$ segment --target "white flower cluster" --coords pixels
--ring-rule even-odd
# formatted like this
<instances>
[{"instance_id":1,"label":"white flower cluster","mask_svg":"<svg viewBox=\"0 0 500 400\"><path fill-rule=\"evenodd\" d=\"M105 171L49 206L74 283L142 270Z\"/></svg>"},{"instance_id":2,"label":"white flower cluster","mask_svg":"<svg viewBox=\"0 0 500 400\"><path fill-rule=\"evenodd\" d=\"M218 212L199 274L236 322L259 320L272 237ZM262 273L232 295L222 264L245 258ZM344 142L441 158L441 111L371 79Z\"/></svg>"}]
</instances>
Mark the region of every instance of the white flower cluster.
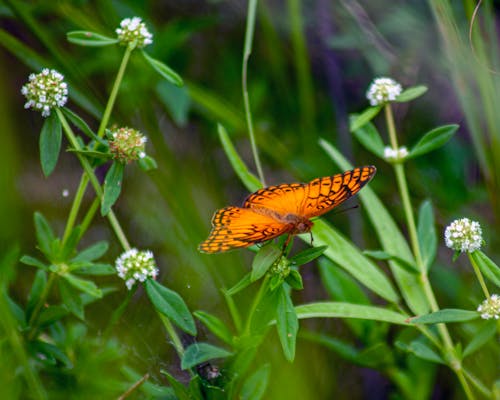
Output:
<instances>
[{"instance_id":1,"label":"white flower cluster","mask_svg":"<svg viewBox=\"0 0 500 400\"><path fill-rule=\"evenodd\" d=\"M142 48L152 43L153 36L147 29L145 24L140 17L134 17L132 18L127 18L123 19L120 23L120 28L117 28L116 31L119 40L121 44L128 46L130 44L135 42L137 48Z\"/></svg>"},{"instance_id":2,"label":"white flower cluster","mask_svg":"<svg viewBox=\"0 0 500 400\"><path fill-rule=\"evenodd\" d=\"M485 300L478 306L477 311L481 314L481 318L486 319L500 319L500 295L494 294L489 297L491 298Z\"/></svg>"},{"instance_id":3,"label":"white flower cluster","mask_svg":"<svg viewBox=\"0 0 500 400\"><path fill-rule=\"evenodd\" d=\"M109 132L109 142L110 150L114 158L123 163L126 163L146 157L145 146L147 139L140 131L126 127L120 127L122 128L115 129Z\"/></svg>"},{"instance_id":4,"label":"white flower cluster","mask_svg":"<svg viewBox=\"0 0 500 400\"><path fill-rule=\"evenodd\" d=\"M384 148L384 158L389 161L390 160L401 160L408 156L409 153L406 147L403 146L397 149L393 149L392 147L388 146Z\"/></svg>"},{"instance_id":5,"label":"white flower cluster","mask_svg":"<svg viewBox=\"0 0 500 400\"><path fill-rule=\"evenodd\" d=\"M138 282L143 282L150 277L155 279L159 272L156 266L152 251L140 251L134 248L132 248L121 255L116 261L116 269L120 278L124 279L126 285L129 290Z\"/></svg>"},{"instance_id":6,"label":"white flower cluster","mask_svg":"<svg viewBox=\"0 0 500 400\"><path fill-rule=\"evenodd\" d=\"M32 108L37 111L41 111L43 117L49 117L52 108L65 106L68 99L68 88L66 82L64 82L64 76L55 70L46 68L39 74L29 74L29 82L24 85L21 89L21 93L26 97L27 101L24 106L27 109Z\"/></svg>"},{"instance_id":7,"label":"white flower cluster","mask_svg":"<svg viewBox=\"0 0 500 400\"><path fill-rule=\"evenodd\" d=\"M402 90L402 86L397 82L390 78L382 77L380 78L376 78L371 84L366 94L366 96L372 106L375 106L387 103L388 102L393 101L401 94Z\"/></svg>"},{"instance_id":8,"label":"white flower cluster","mask_svg":"<svg viewBox=\"0 0 500 400\"><path fill-rule=\"evenodd\" d=\"M456 251L465 252L472 252L481 248L482 242L482 231L479 223L475 221L472 221L467 218L463 218L454 221L445 229L445 243L447 247Z\"/></svg>"}]
</instances>

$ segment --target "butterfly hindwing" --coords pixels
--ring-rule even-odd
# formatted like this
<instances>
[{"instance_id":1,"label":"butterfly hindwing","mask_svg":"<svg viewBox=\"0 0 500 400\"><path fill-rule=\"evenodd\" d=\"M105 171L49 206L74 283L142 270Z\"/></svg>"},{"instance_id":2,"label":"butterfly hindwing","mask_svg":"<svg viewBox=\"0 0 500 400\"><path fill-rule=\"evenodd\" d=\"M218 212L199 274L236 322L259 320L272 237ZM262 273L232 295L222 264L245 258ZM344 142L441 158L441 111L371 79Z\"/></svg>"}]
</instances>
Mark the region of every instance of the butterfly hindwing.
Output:
<instances>
[{"instance_id":1,"label":"butterfly hindwing","mask_svg":"<svg viewBox=\"0 0 500 400\"><path fill-rule=\"evenodd\" d=\"M248 208L231 207L233 206L217 210L212 219L212 230L206 240L199 245L199 250L206 253L214 253L226 251L234 248L247 247L251 245L272 239L282 234L288 229L287 225L280 222L269 216L259 214Z\"/></svg>"}]
</instances>

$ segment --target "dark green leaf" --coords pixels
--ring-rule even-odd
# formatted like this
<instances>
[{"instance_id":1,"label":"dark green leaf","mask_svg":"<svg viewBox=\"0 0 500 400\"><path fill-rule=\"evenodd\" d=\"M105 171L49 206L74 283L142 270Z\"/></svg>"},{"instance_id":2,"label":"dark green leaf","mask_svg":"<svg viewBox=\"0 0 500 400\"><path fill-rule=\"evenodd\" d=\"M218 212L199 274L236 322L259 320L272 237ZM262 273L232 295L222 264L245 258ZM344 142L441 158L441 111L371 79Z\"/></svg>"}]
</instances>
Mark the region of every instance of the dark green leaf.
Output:
<instances>
[{"instance_id":1,"label":"dark green leaf","mask_svg":"<svg viewBox=\"0 0 500 400\"><path fill-rule=\"evenodd\" d=\"M420 358L429 361L436 363L442 364L446 364L440 355L433 350L425 344L421 342L417 341L413 341L409 346L401 342L396 342L397 347L407 352L411 353Z\"/></svg>"},{"instance_id":2,"label":"dark green leaf","mask_svg":"<svg viewBox=\"0 0 500 400\"><path fill-rule=\"evenodd\" d=\"M34 257L32 257L28 255L24 255L20 258L20 262L21 262L27 265L42 269L46 269L49 267L41 261Z\"/></svg>"},{"instance_id":3,"label":"dark green leaf","mask_svg":"<svg viewBox=\"0 0 500 400\"><path fill-rule=\"evenodd\" d=\"M360 114L354 114L350 116L350 124L349 128L352 133L363 127L375 117L379 113L383 106L375 106L373 107L369 107Z\"/></svg>"},{"instance_id":4,"label":"dark green leaf","mask_svg":"<svg viewBox=\"0 0 500 400\"><path fill-rule=\"evenodd\" d=\"M184 370L191 368L197 365L213 359L225 358L231 356L232 353L224 349L212 345L207 343L200 342L198 343L194 343L187 347L182 358L181 364L181 368Z\"/></svg>"},{"instance_id":5,"label":"dark green leaf","mask_svg":"<svg viewBox=\"0 0 500 400\"><path fill-rule=\"evenodd\" d=\"M35 227L38 246L41 251L49 258L53 257L52 247L55 240L55 236L49 224L42 214L38 212L35 212L34 217L34 223Z\"/></svg>"},{"instance_id":6,"label":"dark green leaf","mask_svg":"<svg viewBox=\"0 0 500 400\"><path fill-rule=\"evenodd\" d=\"M46 287L47 281L47 275L45 270L39 269L36 273L34 278L30 292L28 298L28 302L26 308L26 312L28 320L29 320L33 311L35 307L39 302L44 291Z\"/></svg>"},{"instance_id":7,"label":"dark green leaf","mask_svg":"<svg viewBox=\"0 0 500 400\"><path fill-rule=\"evenodd\" d=\"M229 296L233 296L250 285L251 283L252 285L251 277L251 273L246 273L243 278L239 281L232 287L225 292Z\"/></svg>"},{"instance_id":8,"label":"dark green leaf","mask_svg":"<svg viewBox=\"0 0 500 400\"><path fill-rule=\"evenodd\" d=\"M430 201L424 201L420 208L418 216L418 224L417 231L419 243L421 251L422 260L426 269L429 270L435 258L437 249L437 238L436 234L432 204Z\"/></svg>"},{"instance_id":9,"label":"dark green leaf","mask_svg":"<svg viewBox=\"0 0 500 400\"><path fill-rule=\"evenodd\" d=\"M192 316L186 304L180 295L164 286L152 279L145 280L146 291L150 300L158 312L164 315L168 318L180 328L191 335L196 335L196 327Z\"/></svg>"},{"instance_id":10,"label":"dark green leaf","mask_svg":"<svg viewBox=\"0 0 500 400\"><path fill-rule=\"evenodd\" d=\"M113 162L106 175L104 186L104 191L101 206L101 213L103 216L107 215L118 198L120 194L122 187L123 176L124 170L124 164L117 162Z\"/></svg>"},{"instance_id":11,"label":"dark green leaf","mask_svg":"<svg viewBox=\"0 0 500 400\"><path fill-rule=\"evenodd\" d=\"M141 51L146 61L164 78L171 83L179 87L184 85L182 78L173 70L161 61L157 60L150 56L144 51Z\"/></svg>"},{"instance_id":12,"label":"dark green leaf","mask_svg":"<svg viewBox=\"0 0 500 400\"><path fill-rule=\"evenodd\" d=\"M259 400L264 398L265 393L268 386L271 371L270 364L264 364L257 369L254 373L247 378L243 384L238 398L242 400Z\"/></svg>"},{"instance_id":13,"label":"dark green leaf","mask_svg":"<svg viewBox=\"0 0 500 400\"><path fill-rule=\"evenodd\" d=\"M87 136L91 139L97 142L104 144L107 143L103 139L99 138L90 128L85 121L81 118L75 113L69 109L63 106L62 110L63 112L73 125L76 127Z\"/></svg>"},{"instance_id":14,"label":"dark green leaf","mask_svg":"<svg viewBox=\"0 0 500 400\"><path fill-rule=\"evenodd\" d=\"M434 129L426 133L420 140L411 150L406 158L413 158L425 154L434 150L442 146L455 134L459 127L458 125L454 124L446 125Z\"/></svg>"},{"instance_id":15,"label":"dark green leaf","mask_svg":"<svg viewBox=\"0 0 500 400\"><path fill-rule=\"evenodd\" d=\"M497 321L493 320L494 321L488 321L483 323L481 327L474 335L472 339L465 348L463 352L463 358L475 352L485 344L492 338L495 336L497 328L496 329Z\"/></svg>"},{"instance_id":16,"label":"dark green leaf","mask_svg":"<svg viewBox=\"0 0 500 400\"><path fill-rule=\"evenodd\" d=\"M484 275L484 276L498 287L500 287L500 268L485 254L479 250L471 253L470 255L476 263L481 271Z\"/></svg>"},{"instance_id":17,"label":"dark green leaf","mask_svg":"<svg viewBox=\"0 0 500 400\"><path fill-rule=\"evenodd\" d=\"M233 335L230 330L222 320L213 315L203 311L196 311L192 314L197 318L215 335L227 344L231 345L233 341Z\"/></svg>"},{"instance_id":18,"label":"dark green leaf","mask_svg":"<svg viewBox=\"0 0 500 400\"><path fill-rule=\"evenodd\" d=\"M88 31L73 31L67 33L67 40L72 43L83 46L99 47L111 45L118 43L120 41L116 38L111 38L94 32Z\"/></svg>"},{"instance_id":19,"label":"dark green leaf","mask_svg":"<svg viewBox=\"0 0 500 400\"><path fill-rule=\"evenodd\" d=\"M70 286L65 280L61 279L58 281L59 285L59 289L62 303L66 306L69 311L80 319L84 321L84 310L83 303L79 295L79 292Z\"/></svg>"},{"instance_id":20,"label":"dark green leaf","mask_svg":"<svg viewBox=\"0 0 500 400\"><path fill-rule=\"evenodd\" d=\"M151 157L146 155L145 157L139 159L138 162L139 167L144 171L149 171L155 169L157 169L157 164L154 158Z\"/></svg>"},{"instance_id":21,"label":"dark green leaf","mask_svg":"<svg viewBox=\"0 0 500 400\"><path fill-rule=\"evenodd\" d=\"M354 136L355 136L362 146L380 158L384 158L384 143L376 127L371 123L367 123L362 127L352 131Z\"/></svg>"},{"instance_id":22,"label":"dark green leaf","mask_svg":"<svg viewBox=\"0 0 500 400\"><path fill-rule=\"evenodd\" d=\"M107 241L99 241L79 252L77 256L74 257L71 261L72 263L93 261L101 257L105 254L109 247Z\"/></svg>"},{"instance_id":23,"label":"dark green leaf","mask_svg":"<svg viewBox=\"0 0 500 400\"><path fill-rule=\"evenodd\" d=\"M250 172L247 167L243 161L240 157L233 145L224 127L220 124L218 124L217 127L220 140L226 155L228 158L234 170L242 182L251 193L257 190L262 187L262 185L257 177Z\"/></svg>"},{"instance_id":24,"label":"dark green leaf","mask_svg":"<svg viewBox=\"0 0 500 400\"><path fill-rule=\"evenodd\" d=\"M417 317L410 318L408 322L415 324L431 324L440 323L461 322L473 320L479 318L479 313L475 311L466 310L458 309L443 309L438 311Z\"/></svg>"},{"instance_id":25,"label":"dark green leaf","mask_svg":"<svg viewBox=\"0 0 500 400\"><path fill-rule=\"evenodd\" d=\"M62 129L60 121L58 117L55 113L51 113L46 119L42 127L39 144L40 156L41 164L43 173L47 177L52 173L57 163L60 151L62 139Z\"/></svg>"},{"instance_id":26,"label":"dark green leaf","mask_svg":"<svg viewBox=\"0 0 500 400\"><path fill-rule=\"evenodd\" d=\"M286 359L291 362L294 360L295 354L296 338L299 326L297 315L292 301L290 297L290 292L282 286L279 290L279 296L276 319L277 330L284 354Z\"/></svg>"},{"instance_id":27,"label":"dark green leaf","mask_svg":"<svg viewBox=\"0 0 500 400\"><path fill-rule=\"evenodd\" d=\"M5 291L2 295L1 293L0 296L3 296L10 312L14 318L16 323L17 323L19 328L23 330L27 327L27 318L25 313L22 307L17 304ZM4 319L6 318L4 315Z\"/></svg>"},{"instance_id":28,"label":"dark green leaf","mask_svg":"<svg viewBox=\"0 0 500 400\"><path fill-rule=\"evenodd\" d=\"M261 247L254 258L252 265L251 278L251 283L261 278L269 269L273 264L281 255L281 250L276 246L271 243L267 245L262 247Z\"/></svg>"},{"instance_id":29,"label":"dark green leaf","mask_svg":"<svg viewBox=\"0 0 500 400\"><path fill-rule=\"evenodd\" d=\"M66 368L72 368L73 365L67 355L63 351L53 344L38 340L30 343L30 347L36 357L40 358L40 355L43 354L46 360L50 360L48 364L55 364L55 360L62 362Z\"/></svg>"},{"instance_id":30,"label":"dark green leaf","mask_svg":"<svg viewBox=\"0 0 500 400\"><path fill-rule=\"evenodd\" d=\"M91 296L97 298L102 298L102 291L96 286L94 282L77 277L69 273L65 273L67 274L61 275L70 285Z\"/></svg>"},{"instance_id":31,"label":"dark green leaf","mask_svg":"<svg viewBox=\"0 0 500 400\"><path fill-rule=\"evenodd\" d=\"M314 247L306 249L298 253L290 258L290 262L297 266L300 266L308 263L312 261L320 256L325 252L328 247L326 246L317 246L319 247Z\"/></svg>"},{"instance_id":32,"label":"dark green leaf","mask_svg":"<svg viewBox=\"0 0 500 400\"><path fill-rule=\"evenodd\" d=\"M92 275L98 275L96 276L105 275L113 275L117 273L116 269L112 266L108 264L104 264L98 263L97 264L91 263L84 263L82 264L71 264L72 272L79 274Z\"/></svg>"},{"instance_id":33,"label":"dark green leaf","mask_svg":"<svg viewBox=\"0 0 500 400\"><path fill-rule=\"evenodd\" d=\"M421 96L428 90L426 86L420 85L418 86L408 88L401 93L396 99L395 101L398 102L407 102L412 100Z\"/></svg>"},{"instance_id":34,"label":"dark green leaf","mask_svg":"<svg viewBox=\"0 0 500 400\"><path fill-rule=\"evenodd\" d=\"M289 274L285 279L285 283L286 281L290 287L296 290L302 290L303 288L303 283L302 278L299 272L293 269L292 269Z\"/></svg>"}]
</instances>

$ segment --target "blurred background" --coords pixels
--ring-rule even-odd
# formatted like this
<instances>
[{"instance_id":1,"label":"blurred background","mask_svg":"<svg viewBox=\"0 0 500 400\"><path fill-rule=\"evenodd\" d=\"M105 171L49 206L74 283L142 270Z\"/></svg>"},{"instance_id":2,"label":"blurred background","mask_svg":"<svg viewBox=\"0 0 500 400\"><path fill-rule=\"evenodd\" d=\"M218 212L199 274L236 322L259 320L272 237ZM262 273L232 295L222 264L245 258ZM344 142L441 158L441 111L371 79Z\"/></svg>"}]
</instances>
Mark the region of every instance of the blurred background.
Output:
<instances>
[{"instance_id":1,"label":"blurred background","mask_svg":"<svg viewBox=\"0 0 500 400\"><path fill-rule=\"evenodd\" d=\"M45 180L38 159L38 137L43 120L38 113L24 110L20 89L30 73L49 66L65 74L70 90L69 106L96 129L124 50L116 46L101 48L79 47L66 42L67 31L88 30L111 36L123 17L140 16L155 37L146 52L168 64L184 78L186 85L180 89L162 80L138 54L133 54L111 119L114 124L137 128L148 136L147 152L158 161L158 168L147 175L130 165L115 211L134 247L152 249L161 270L160 281L182 294L191 310L204 309L229 322L229 315L219 289L232 286L249 270L252 254L246 250L211 256L199 253L195 248L208 234L213 210L242 201L248 194L230 166L218 140L216 123L224 124L241 155L254 170L243 109L241 67L248 2L239 0L125 1L0 1L0 159L0 249L4 252L16 245L25 253L36 254L32 215L38 209L61 233L82 171L73 154L63 153L54 174ZM400 222L402 215L392 169L356 143L348 130L348 114L359 112L368 106L365 94L370 82L377 76L391 76L405 87L422 84L430 90L416 101L395 106L400 145L412 146L425 132L441 124L459 123L459 132L444 148L406 164L415 209L425 199L433 200L440 238L449 221L464 216L481 222L486 242L485 252L498 261L500 241L496 232L500 218L499 192L500 158L498 79L500 68L495 27L498 2L484 2L473 30L471 47L467 33L476 1L366 0L276 0L259 2L253 49L248 68L248 86L259 148L268 184L308 180L339 172L317 144L320 137L333 142L354 165L376 164L378 172L371 185ZM350 365L333 352L299 339L295 363L286 363L274 333L261 357L274 363L269 398L326 398L334 392L337 398L388 398L390 382L375 371ZM124 361L161 384L160 367L182 377L176 356L144 295L137 293L115 332ZM437 265L431 275L441 306L472 308L480 291L463 259L451 264L451 252L441 242ZM359 209L325 216L362 248L378 248ZM125 286L87 311L87 329L95 335L125 294ZM328 299L315 264L302 269L305 290L297 294L296 303ZM121 251L105 219L97 217L82 246L104 239L111 241L107 261L112 262ZM12 278L11 295L24 304L35 271L21 264ZM341 337L349 334L342 321L308 321L300 324ZM444 371L434 393L436 399L456 396L452 374ZM198 340L218 341L202 329ZM375 121L387 142L383 118Z\"/></svg>"}]
</instances>

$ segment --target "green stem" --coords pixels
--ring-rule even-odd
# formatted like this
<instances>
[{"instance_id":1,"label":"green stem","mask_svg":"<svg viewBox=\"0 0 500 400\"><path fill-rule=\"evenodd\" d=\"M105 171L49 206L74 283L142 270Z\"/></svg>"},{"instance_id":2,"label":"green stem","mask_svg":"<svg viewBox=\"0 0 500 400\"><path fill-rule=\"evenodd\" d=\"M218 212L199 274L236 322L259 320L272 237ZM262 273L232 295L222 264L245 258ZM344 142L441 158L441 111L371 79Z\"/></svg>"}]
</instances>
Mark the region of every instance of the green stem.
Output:
<instances>
[{"instance_id":1,"label":"green stem","mask_svg":"<svg viewBox=\"0 0 500 400\"><path fill-rule=\"evenodd\" d=\"M79 239L80 239L84 232L86 232L89 226L99 207L100 203L100 200L97 196L92 203L89 209L85 215L81 223L80 222L80 227L81 227Z\"/></svg>"},{"instance_id":2,"label":"green stem","mask_svg":"<svg viewBox=\"0 0 500 400\"><path fill-rule=\"evenodd\" d=\"M247 85L247 78L248 62L252 49L252 44L255 27L256 10L257 6L257 0L249 0L248 5L248 12L246 28L244 49L242 67L242 88L246 120L248 128L252 152L258 175L262 185L266 186L262 167L261 165L255 138L251 111Z\"/></svg>"},{"instance_id":3,"label":"green stem","mask_svg":"<svg viewBox=\"0 0 500 400\"><path fill-rule=\"evenodd\" d=\"M99 182L90 164L86 158L80 154L76 153L78 158L94 189L98 198L102 201L103 191ZM124 250L130 250L130 245L113 211L109 211L107 217L114 231ZM77 151L81 150L80 145L62 112L58 109L55 109L61 122L62 126L71 145Z\"/></svg>"},{"instance_id":4,"label":"green stem","mask_svg":"<svg viewBox=\"0 0 500 400\"><path fill-rule=\"evenodd\" d=\"M81 177L79 186L75 195L66 226L63 237L62 244L63 248L72 231L75 224L76 220L88 183L88 178L86 174L83 174Z\"/></svg>"},{"instance_id":5,"label":"green stem","mask_svg":"<svg viewBox=\"0 0 500 400\"><path fill-rule=\"evenodd\" d=\"M490 390L478 379L464 368L462 369L465 377L466 378L473 384L476 389L480 392L487 398L492 398L492 394Z\"/></svg>"},{"instance_id":6,"label":"green stem","mask_svg":"<svg viewBox=\"0 0 500 400\"><path fill-rule=\"evenodd\" d=\"M159 316L162 321L165 328L172 341L172 343L179 357L182 359L184 352L184 348L180 339L174 327L168 318L162 314L158 313Z\"/></svg>"},{"instance_id":7,"label":"green stem","mask_svg":"<svg viewBox=\"0 0 500 400\"><path fill-rule=\"evenodd\" d=\"M37 320L42 307L45 303L52 286L54 282L56 277L56 273L50 272L49 278L37 303L29 319L28 324L30 330L28 334L28 340L32 340L35 336L37 331L34 326Z\"/></svg>"},{"instance_id":8,"label":"green stem","mask_svg":"<svg viewBox=\"0 0 500 400\"><path fill-rule=\"evenodd\" d=\"M114 311L109 320L108 324L103 333L103 338L106 340L111 332L111 330L119 320L123 314L129 304L131 299L137 290L137 284L133 289L127 291L127 295L118 308Z\"/></svg>"},{"instance_id":9,"label":"green stem","mask_svg":"<svg viewBox=\"0 0 500 400\"><path fill-rule=\"evenodd\" d=\"M246 321L244 334L250 336L251 332L251 323L253 319L255 312L266 292L267 292L269 279L269 275L267 273L264 278L257 294L254 299L252 304Z\"/></svg>"},{"instance_id":10,"label":"green stem","mask_svg":"<svg viewBox=\"0 0 500 400\"><path fill-rule=\"evenodd\" d=\"M463 370L461 367L457 369L455 369L455 372L463 388L466 395L467 399L472 400L476 399L464 375Z\"/></svg>"},{"instance_id":11,"label":"green stem","mask_svg":"<svg viewBox=\"0 0 500 400\"><path fill-rule=\"evenodd\" d=\"M490 294L486 285L485 281L481 272L474 258L471 253L468 253L468 256L477 277L486 299L490 299Z\"/></svg>"},{"instance_id":12,"label":"green stem","mask_svg":"<svg viewBox=\"0 0 500 400\"><path fill-rule=\"evenodd\" d=\"M228 306L233 322L237 332L241 333L242 326L241 317L233 299L227 292L224 288L222 292Z\"/></svg>"}]
</instances>

